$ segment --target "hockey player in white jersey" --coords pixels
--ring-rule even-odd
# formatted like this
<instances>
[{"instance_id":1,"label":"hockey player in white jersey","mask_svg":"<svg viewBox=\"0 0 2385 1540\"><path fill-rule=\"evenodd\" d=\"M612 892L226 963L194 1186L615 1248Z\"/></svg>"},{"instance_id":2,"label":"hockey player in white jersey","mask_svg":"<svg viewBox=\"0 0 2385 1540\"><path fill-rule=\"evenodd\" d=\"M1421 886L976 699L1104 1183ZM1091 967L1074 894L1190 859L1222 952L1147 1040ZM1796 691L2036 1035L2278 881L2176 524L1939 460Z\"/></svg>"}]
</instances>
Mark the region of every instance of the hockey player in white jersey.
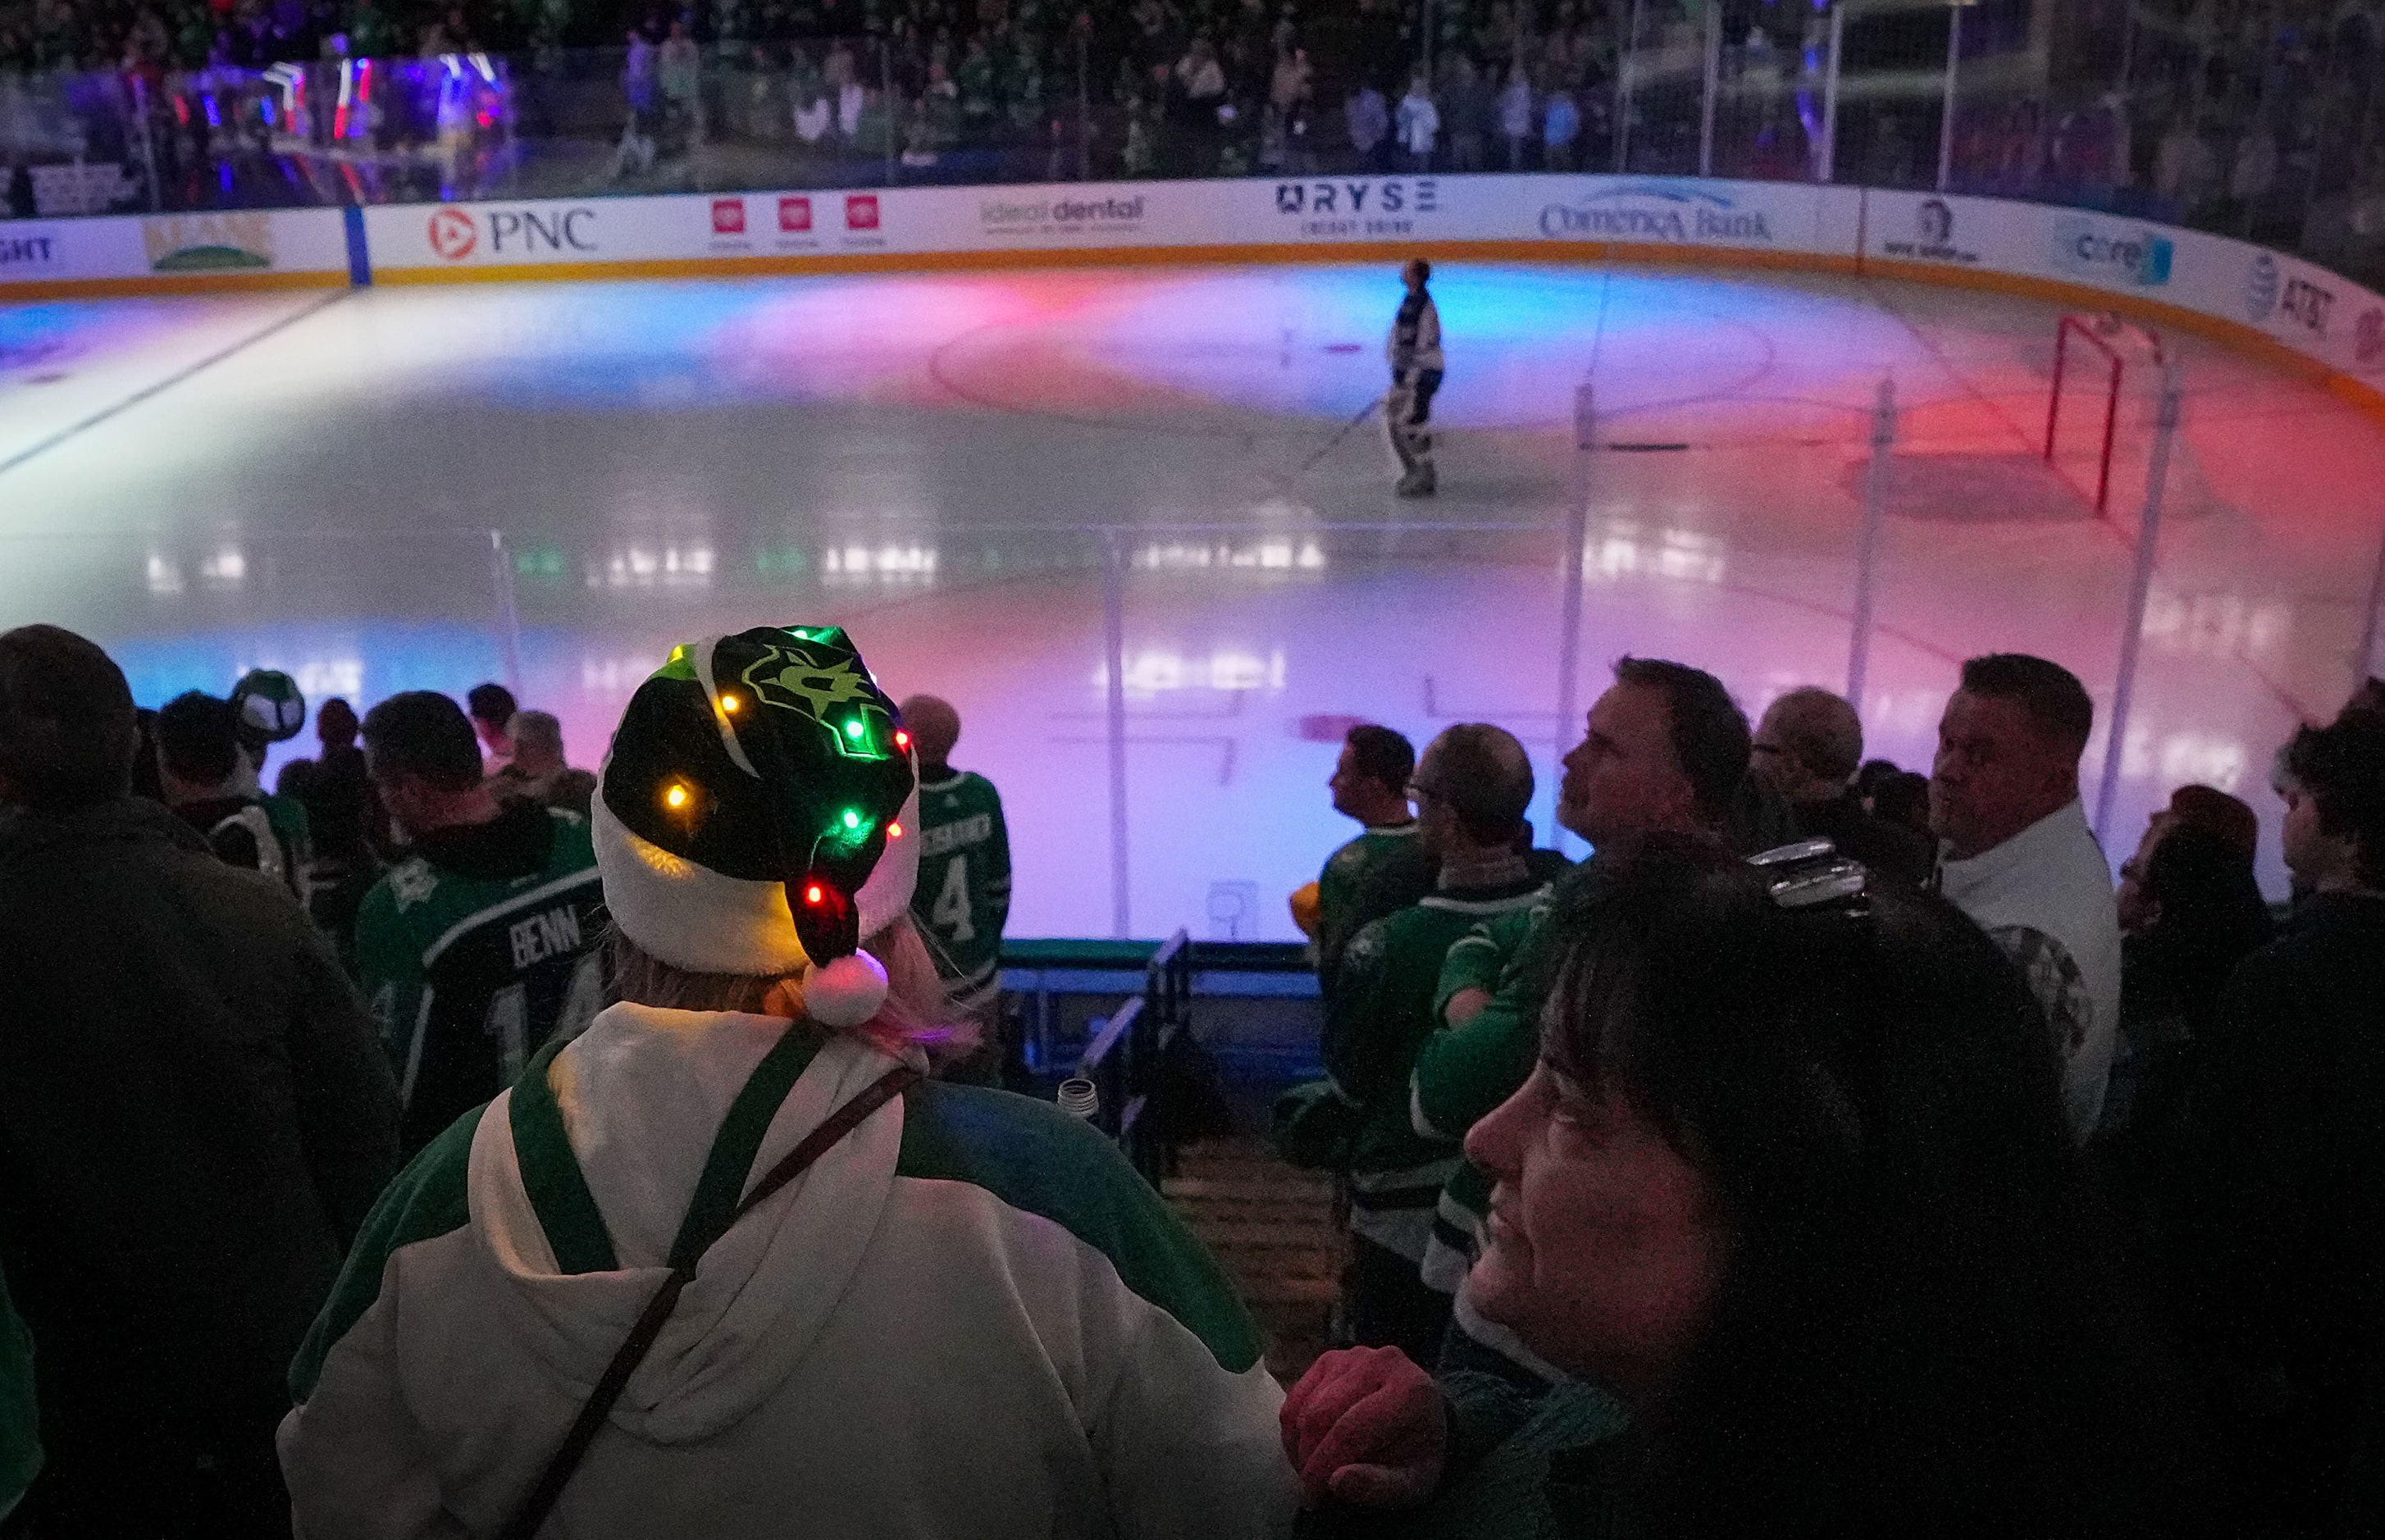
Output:
<instances>
[{"instance_id":1,"label":"hockey player in white jersey","mask_svg":"<svg viewBox=\"0 0 2385 1540\"><path fill-rule=\"evenodd\" d=\"M1431 273L1429 262L1414 258L1403 271L1407 292L1397 312L1387 342L1387 357L1393 381L1384 404L1387 436L1403 472L1394 491L1401 496L1431 496L1437 491L1430 421L1430 404L1444 377L1439 313L1427 287Z\"/></svg>"}]
</instances>

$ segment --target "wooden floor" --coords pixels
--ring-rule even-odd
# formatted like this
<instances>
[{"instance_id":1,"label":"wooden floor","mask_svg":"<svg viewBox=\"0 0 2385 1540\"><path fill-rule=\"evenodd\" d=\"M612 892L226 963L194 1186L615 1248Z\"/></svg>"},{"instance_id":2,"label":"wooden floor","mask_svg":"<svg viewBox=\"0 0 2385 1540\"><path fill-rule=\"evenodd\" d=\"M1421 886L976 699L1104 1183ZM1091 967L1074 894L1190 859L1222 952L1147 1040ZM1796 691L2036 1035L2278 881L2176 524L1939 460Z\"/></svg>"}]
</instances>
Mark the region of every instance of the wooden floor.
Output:
<instances>
[{"instance_id":1,"label":"wooden floor","mask_svg":"<svg viewBox=\"0 0 2385 1540\"><path fill-rule=\"evenodd\" d=\"M1192 1143L1180 1150L1179 1172L1163 1185L1168 1198L1233 1277L1267 1337L1268 1368L1287 1384L1297 1378L1326 1346L1344 1252L1344 1241L1333 1220L1330 1179L1323 1174L1299 1170L1281 1161L1262 1138L1232 1136Z\"/></svg>"}]
</instances>

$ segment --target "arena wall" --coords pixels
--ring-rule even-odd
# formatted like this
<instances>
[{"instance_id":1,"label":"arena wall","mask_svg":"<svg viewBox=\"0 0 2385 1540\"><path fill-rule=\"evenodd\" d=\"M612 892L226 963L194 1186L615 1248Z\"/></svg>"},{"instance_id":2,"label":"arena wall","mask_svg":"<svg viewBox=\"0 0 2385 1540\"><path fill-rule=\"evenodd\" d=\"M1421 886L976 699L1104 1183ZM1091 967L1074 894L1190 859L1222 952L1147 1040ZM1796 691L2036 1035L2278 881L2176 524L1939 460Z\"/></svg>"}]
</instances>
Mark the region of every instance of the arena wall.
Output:
<instances>
[{"instance_id":1,"label":"arena wall","mask_svg":"<svg viewBox=\"0 0 2385 1540\"><path fill-rule=\"evenodd\" d=\"M2093 212L2022 202L1805 184L1631 177L1430 175L759 192L0 222L0 299L393 283L671 277L1085 264L1370 260L1414 253L1452 260L1679 262L1853 273L2016 292L2200 332L2316 372L2348 398L2385 416L2385 299L2302 259L2226 238Z\"/></svg>"}]
</instances>

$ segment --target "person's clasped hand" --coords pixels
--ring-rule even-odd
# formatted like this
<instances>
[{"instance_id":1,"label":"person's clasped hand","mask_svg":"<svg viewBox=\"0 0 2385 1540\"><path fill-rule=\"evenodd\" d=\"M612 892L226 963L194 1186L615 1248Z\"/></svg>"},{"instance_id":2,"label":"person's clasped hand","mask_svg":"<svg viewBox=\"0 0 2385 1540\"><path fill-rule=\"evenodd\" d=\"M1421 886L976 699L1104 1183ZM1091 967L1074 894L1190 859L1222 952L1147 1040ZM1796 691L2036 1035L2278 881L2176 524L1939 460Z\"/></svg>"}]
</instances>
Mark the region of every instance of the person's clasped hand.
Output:
<instances>
[{"instance_id":1,"label":"person's clasped hand","mask_svg":"<svg viewBox=\"0 0 2385 1540\"><path fill-rule=\"evenodd\" d=\"M1443 1402L1430 1375L1394 1348L1361 1348L1326 1352L1288 1394L1280 1415L1284 1451L1298 1473L1305 1504L1314 1507L1331 1501L1374 1509L1411 1508L1422 1504L1437 1489L1442 1473L1446 1432Z\"/></svg>"}]
</instances>

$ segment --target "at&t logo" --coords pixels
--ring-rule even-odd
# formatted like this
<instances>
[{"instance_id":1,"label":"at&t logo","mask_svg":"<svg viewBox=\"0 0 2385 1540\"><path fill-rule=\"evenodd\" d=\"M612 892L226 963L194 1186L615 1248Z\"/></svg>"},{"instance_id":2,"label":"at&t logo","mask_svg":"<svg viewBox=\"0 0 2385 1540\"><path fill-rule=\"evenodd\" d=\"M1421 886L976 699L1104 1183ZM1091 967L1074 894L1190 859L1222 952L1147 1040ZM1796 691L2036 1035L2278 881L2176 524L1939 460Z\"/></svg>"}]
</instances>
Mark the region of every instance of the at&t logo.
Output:
<instances>
[{"instance_id":1,"label":"at&t logo","mask_svg":"<svg viewBox=\"0 0 2385 1540\"><path fill-rule=\"evenodd\" d=\"M435 255L450 262L462 260L475 251L478 242L478 229L471 216L461 209L443 208L431 214L428 228L429 243Z\"/></svg>"}]
</instances>

